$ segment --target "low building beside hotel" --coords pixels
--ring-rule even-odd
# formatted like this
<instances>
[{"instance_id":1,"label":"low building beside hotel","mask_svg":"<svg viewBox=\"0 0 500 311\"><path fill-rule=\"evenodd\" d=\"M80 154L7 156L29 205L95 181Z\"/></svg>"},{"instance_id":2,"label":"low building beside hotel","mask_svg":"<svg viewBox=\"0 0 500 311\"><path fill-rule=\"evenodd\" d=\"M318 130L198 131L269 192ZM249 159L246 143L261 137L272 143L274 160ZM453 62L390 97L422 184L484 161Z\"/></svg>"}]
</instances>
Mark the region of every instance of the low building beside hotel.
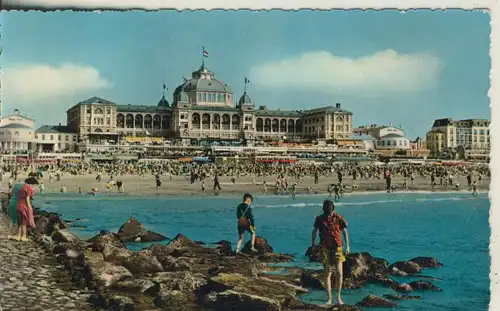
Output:
<instances>
[{"instance_id":1,"label":"low building beside hotel","mask_svg":"<svg viewBox=\"0 0 500 311\"><path fill-rule=\"evenodd\" d=\"M68 152L75 152L77 145L77 134L71 130L68 126L64 126L60 124L58 125L44 125L38 128L35 133L35 137L37 144L36 150L39 152L59 152L63 151Z\"/></svg>"},{"instance_id":2,"label":"low building beside hotel","mask_svg":"<svg viewBox=\"0 0 500 311\"><path fill-rule=\"evenodd\" d=\"M367 126L361 126L353 130L354 133L358 135L368 135L374 137L374 150L407 150L411 148L409 139L405 137L404 131L400 128L392 126L371 125Z\"/></svg>"}]
</instances>

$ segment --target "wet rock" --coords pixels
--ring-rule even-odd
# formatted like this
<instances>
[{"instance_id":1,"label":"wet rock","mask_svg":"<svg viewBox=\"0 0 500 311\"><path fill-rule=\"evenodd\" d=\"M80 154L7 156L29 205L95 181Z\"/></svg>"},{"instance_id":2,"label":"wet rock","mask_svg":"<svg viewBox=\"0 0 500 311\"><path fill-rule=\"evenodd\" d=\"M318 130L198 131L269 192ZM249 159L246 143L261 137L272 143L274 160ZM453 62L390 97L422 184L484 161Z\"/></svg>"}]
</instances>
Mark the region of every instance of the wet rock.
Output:
<instances>
[{"instance_id":1,"label":"wet rock","mask_svg":"<svg viewBox=\"0 0 500 311\"><path fill-rule=\"evenodd\" d=\"M324 272L322 271L318 271L306 270L301 273L300 280L301 284L305 287L315 289L324 289L324 281L322 281L322 278L324 278Z\"/></svg>"},{"instance_id":2,"label":"wet rock","mask_svg":"<svg viewBox=\"0 0 500 311\"><path fill-rule=\"evenodd\" d=\"M413 291L413 289L410 284L402 283L394 282L396 283L392 284L391 288L396 291L399 292L405 293Z\"/></svg>"},{"instance_id":3,"label":"wet rock","mask_svg":"<svg viewBox=\"0 0 500 311\"><path fill-rule=\"evenodd\" d=\"M432 283L428 281L414 281L408 284L415 290L419 290L436 291L441 291L443 290Z\"/></svg>"},{"instance_id":4,"label":"wet rock","mask_svg":"<svg viewBox=\"0 0 500 311\"><path fill-rule=\"evenodd\" d=\"M431 257L416 257L410 260L410 261L415 263L419 265L422 268L438 268L443 266L443 264Z\"/></svg>"},{"instance_id":5,"label":"wet rock","mask_svg":"<svg viewBox=\"0 0 500 311\"><path fill-rule=\"evenodd\" d=\"M189 292L178 290L163 290L158 293L154 302L155 306L164 308L170 311L190 311L201 310L200 306L196 303L196 297L193 292Z\"/></svg>"},{"instance_id":6,"label":"wet rock","mask_svg":"<svg viewBox=\"0 0 500 311\"><path fill-rule=\"evenodd\" d=\"M213 243L219 246L216 248L219 249L220 254L223 256L231 256L233 253L232 246L231 242L225 241L220 241L216 243Z\"/></svg>"},{"instance_id":7,"label":"wet rock","mask_svg":"<svg viewBox=\"0 0 500 311\"><path fill-rule=\"evenodd\" d=\"M145 231L145 229L143 225L136 219L132 217L131 217L121 226L117 234L118 234L119 239L124 242L132 242L134 241L136 236L140 235L141 233Z\"/></svg>"},{"instance_id":8,"label":"wet rock","mask_svg":"<svg viewBox=\"0 0 500 311\"><path fill-rule=\"evenodd\" d=\"M166 245L168 248L173 250L176 249L190 247L200 247L199 245L188 238L184 235L179 233Z\"/></svg>"},{"instance_id":9,"label":"wet rock","mask_svg":"<svg viewBox=\"0 0 500 311\"><path fill-rule=\"evenodd\" d=\"M162 290L171 290L190 291L194 291L203 286L207 284L206 277L202 274L198 273L184 272L161 272L155 274L151 280L158 285L154 288L148 291L149 294L154 296L155 295Z\"/></svg>"},{"instance_id":10,"label":"wet rock","mask_svg":"<svg viewBox=\"0 0 500 311\"><path fill-rule=\"evenodd\" d=\"M268 244L267 240L262 237L256 237L254 246L257 251L258 254L273 253L273 248ZM250 249L251 249L251 243L249 240L244 246L241 251L248 254L252 253Z\"/></svg>"},{"instance_id":11,"label":"wet rock","mask_svg":"<svg viewBox=\"0 0 500 311\"><path fill-rule=\"evenodd\" d=\"M320 250L319 246L315 246L310 246L307 250L305 254L305 256L309 258L310 261L315 262L320 262Z\"/></svg>"},{"instance_id":12,"label":"wet rock","mask_svg":"<svg viewBox=\"0 0 500 311\"><path fill-rule=\"evenodd\" d=\"M387 294L382 296L385 298L391 300L419 300L423 298L420 296L399 295L396 294Z\"/></svg>"},{"instance_id":13,"label":"wet rock","mask_svg":"<svg viewBox=\"0 0 500 311\"><path fill-rule=\"evenodd\" d=\"M260 296L242 293L230 290L217 294L215 302L215 309L219 311L231 311L235 310L248 311L252 311L256 310L263 311L281 311L281 306L279 302L273 299L267 298Z\"/></svg>"},{"instance_id":14,"label":"wet rock","mask_svg":"<svg viewBox=\"0 0 500 311\"><path fill-rule=\"evenodd\" d=\"M41 234L46 235L44 234L51 235L49 234L48 234L50 222L48 218L44 216L39 216L35 221L35 230L34 228L35 234Z\"/></svg>"},{"instance_id":15,"label":"wet rock","mask_svg":"<svg viewBox=\"0 0 500 311\"><path fill-rule=\"evenodd\" d=\"M397 275L401 275L400 271L401 272L403 272L407 274L407 275L419 273L421 270L420 266L414 262L410 261L400 261L392 264L388 267L388 271L390 274Z\"/></svg>"},{"instance_id":16,"label":"wet rock","mask_svg":"<svg viewBox=\"0 0 500 311\"><path fill-rule=\"evenodd\" d=\"M104 309L108 309L109 307L109 302L107 298L101 293L92 293L88 299L89 303L97 307Z\"/></svg>"},{"instance_id":17,"label":"wet rock","mask_svg":"<svg viewBox=\"0 0 500 311\"><path fill-rule=\"evenodd\" d=\"M109 245L113 246L117 248L124 248L124 247L123 243L119 240L118 235L115 234L107 231L101 231L99 234L93 237L86 242L92 243L91 244L91 249L96 252L103 252L105 245Z\"/></svg>"},{"instance_id":18,"label":"wet rock","mask_svg":"<svg viewBox=\"0 0 500 311\"><path fill-rule=\"evenodd\" d=\"M289 262L293 260L293 256L287 254L271 253L265 253L263 254L258 256L257 259L263 262L270 263L272 263Z\"/></svg>"},{"instance_id":19,"label":"wet rock","mask_svg":"<svg viewBox=\"0 0 500 311\"><path fill-rule=\"evenodd\" d=\"M356 304L356 306L371 308L391 308L396 306L396 304L389 300L375 296L376 295L368 295L361 301Z\"/></svg>"},{"instance_id":20,"label":"wet rock","mask_svg":"<svg viewBox=\"0 0 500 311\"><path fill-rule=\"evenodd\" d=\"M161 264L151 251L143 250L136 253L134 253L123 261L123 266L127 268L131 272L134 274L142 274L147 273L164 272L163 268Z\"/></svg>"},{"instance_id":21,"label":"wet rock","mask_svg":"<svg viewBox=\"0 0 500 311\"><path fill-rule=\"evenodd\" d=\"M119 239L123 242L150 242L161 241L167 239L166 237L160 234L146 230L142 224L135 218L131 217L121 226L117 234Z\"/></svg>"}]
</instances>

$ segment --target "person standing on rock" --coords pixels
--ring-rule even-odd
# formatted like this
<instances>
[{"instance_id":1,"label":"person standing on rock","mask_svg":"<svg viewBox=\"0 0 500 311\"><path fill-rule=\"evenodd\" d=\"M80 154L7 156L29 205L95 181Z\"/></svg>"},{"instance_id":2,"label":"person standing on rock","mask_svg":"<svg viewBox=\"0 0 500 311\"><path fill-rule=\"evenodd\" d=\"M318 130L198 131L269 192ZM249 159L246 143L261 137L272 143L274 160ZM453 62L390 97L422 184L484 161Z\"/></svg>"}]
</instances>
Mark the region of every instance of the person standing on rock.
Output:
<instances>
[{"instance_id":1,"label":"person standing on rock","mask_svg":"<svg viewBox=\"0 0 500 311\"><path fill-rule=\"evenodd\" d=\"M236 248L237 255L240 251L240 249L244 238L244 234L247 230L251 235L251 251L256 253L255 244L255 240L256 236L255 229L255 225L251 207L250 205L253 201L252 194L246 193L243 197L243 202L237 206L237 215L238 223L237 227L239 236Z\"/></svg>"},{"instance_id":2,"label":"person standing on rock","mask_svg":"<svg viewBox=\"0 0 500 311\"><path fill-rule=\"evenodd\" d=\"M25 184L19 189L17 196L16 208L18 232L16 237L10 237L18 241L28 241L27 235L27 231L35 227L32 204L31 203L33 195L34 195L33 186L38 184L38 181L34 178L29 178L25 180Z\"/></svg>"},{"instance_id":3,"label":"person standing on rock","mask_svg":"<svg viewBox=\"0 0 500 311\"><path fill-rule=\"evenodd\" d=\"M343 273L343 263L345 259L342 246L341 231L343 234L346 246L345 254L350 253L349 241L347 229L347 223L343 217L334 212L334 203L330 200L323 201L323 214L316 217L314 224L314 228L312 232L312 246L315 246L318 230L320 237L320 257L323 262L326 280L326 288L328 299L327 304L330 305L332 303L331 286L332 266L336 271L336 300L339 305L343 304L341 297L341 293Z\"/></svg>"}]
</instances>

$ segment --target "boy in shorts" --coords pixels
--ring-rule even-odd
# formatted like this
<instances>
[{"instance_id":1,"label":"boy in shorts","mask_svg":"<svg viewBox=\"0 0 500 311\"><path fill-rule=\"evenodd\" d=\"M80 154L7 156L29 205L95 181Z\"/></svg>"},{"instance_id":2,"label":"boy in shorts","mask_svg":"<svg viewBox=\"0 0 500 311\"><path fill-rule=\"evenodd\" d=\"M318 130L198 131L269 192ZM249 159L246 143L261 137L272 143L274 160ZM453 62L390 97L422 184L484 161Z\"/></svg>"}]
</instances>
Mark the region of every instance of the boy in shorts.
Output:
<instances>
[{"instance_id":1,"label":"boy in shorts","mask_svg":"<svg viewBox=\"0 0 500 311\"><path fill-rule=\"evenodd\" d=\"M346 246L345 254L350 252L347 228L347 223L343 217L334 212L334 203L330 200L323 201L323 214L316 217L312 234L312 246L315 245L318 230L320 235L320 256L323 262L326 280L326 289L328 297L327 305L332 304L331 289L332 266L336 271L336 300L339 305L343 304L341 297L341 293L343 273L343 263L345 259L342 247L341 233L343 233Z\"/></svg>"},{"instance_id":2,"label":"boy in shorts","mask_svg":"<svg viewBox=\"0 0 500 311\"><path fill-rule=\"evenodd\" d=\"M247 230L251 235L251 251L256 253L255 244L255 240L256 236L255 229L255 225L251 206L249 205L253 202L253 197L247 192L243 197L243 202L237 206L237 212L238 226L237 224L238 236L239 236L236 249L237 255L240 251L244 236L244 234Z\"/></svg>"}]
</instances>

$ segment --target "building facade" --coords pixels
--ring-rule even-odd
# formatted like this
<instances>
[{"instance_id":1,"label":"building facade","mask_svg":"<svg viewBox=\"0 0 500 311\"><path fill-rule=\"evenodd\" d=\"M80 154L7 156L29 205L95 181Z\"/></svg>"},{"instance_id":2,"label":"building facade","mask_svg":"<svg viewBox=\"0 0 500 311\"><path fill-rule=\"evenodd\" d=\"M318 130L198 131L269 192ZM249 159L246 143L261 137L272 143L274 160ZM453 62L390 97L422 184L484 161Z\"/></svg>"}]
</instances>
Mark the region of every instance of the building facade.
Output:
<instances>
[{"instance_id":1,"label":"building facade","mask_svg":"<svg viewBox=\"0 0 500 311\"><path fill-rule=\"evenodd\" d=\"M72 152L76 150L77 142L77 137L76 132L74 132L67 126L60 125L44 125L38 128L35 133L35 139L37 143L37 148L35 149L39 152L62 152L60 151Z\"/></svg>"},{"instance_id":2,"label":"building facade","mask_svg":"<svg viewBox=\"0 0 500 311\"><path fill-rule=\"evenodd\" d=\"M35 125L34 120L20 114L18 110L14 114L3 117L0 121L0 144L2 152L11 152L33 150L36 148L35 131Z\"/></svg>"},{"instance_id":3,"label":"building facade","mask_svg":"<svg viewBox=\"0 0 500 311\"><path fill-rule=\"evenodd\" d=\"M411 145L409 139L405 137L405 132L401 128L392 126L374 125L369 125L367 126L361 126L352 130L357 135L371 135L374 139L374 148L384 150L406 150L411 149Z\"/></svg>"},{"instance_id":4,"label":"building facade","mask_svg":"<svg viewBox=\"0 0 500 311\"><path fill-rule=\"evenodd\" d=\"M156 106L140 105L120 105L98 97L94 97L79 103L67 111L68 129L78 134L79 141L130 140L134 137L143 137L164 138L186 144L191 144L202 141L208 142L217 141L238 141L250 144L260 140L274 139L308 139L337 140L346 139L352 132L352 113L341 108L341 104L309 110L286 111L278 109L272 110L264 106L256 107L246 90L235 104L231 87L223 82L216 79L215 74L202 65L198 70L192 72L191 79L187 79L175 89L171 105L164 95Z\"/></svg>"},{"instance_id":5,"label":"building facade","mask_svg":"<svg viewBox=\"0 0 500 311\"><path fill-rule=\"evenodd\" d=\"M443 150L452 150L460 146L467 150L470 149L490 149L490 136L489 129L490 121L485 119L468 119L455 121L449 118L444 119L438 119L434 121L431 131L438 131L444 134L444 143Z\"/></svg>"},{"instance_id":6,"label":"building facade","mask_svg":"<svg viewBox=\"0 0 500 311\"><path fill-rule=\"evenodd\" d=\"M426 145L429 150L432 156L433 155L439 155L443 153L445 146L445 134L442 132L438 130L430 130L426 135Z\"/></svg>"}]
</instances>

